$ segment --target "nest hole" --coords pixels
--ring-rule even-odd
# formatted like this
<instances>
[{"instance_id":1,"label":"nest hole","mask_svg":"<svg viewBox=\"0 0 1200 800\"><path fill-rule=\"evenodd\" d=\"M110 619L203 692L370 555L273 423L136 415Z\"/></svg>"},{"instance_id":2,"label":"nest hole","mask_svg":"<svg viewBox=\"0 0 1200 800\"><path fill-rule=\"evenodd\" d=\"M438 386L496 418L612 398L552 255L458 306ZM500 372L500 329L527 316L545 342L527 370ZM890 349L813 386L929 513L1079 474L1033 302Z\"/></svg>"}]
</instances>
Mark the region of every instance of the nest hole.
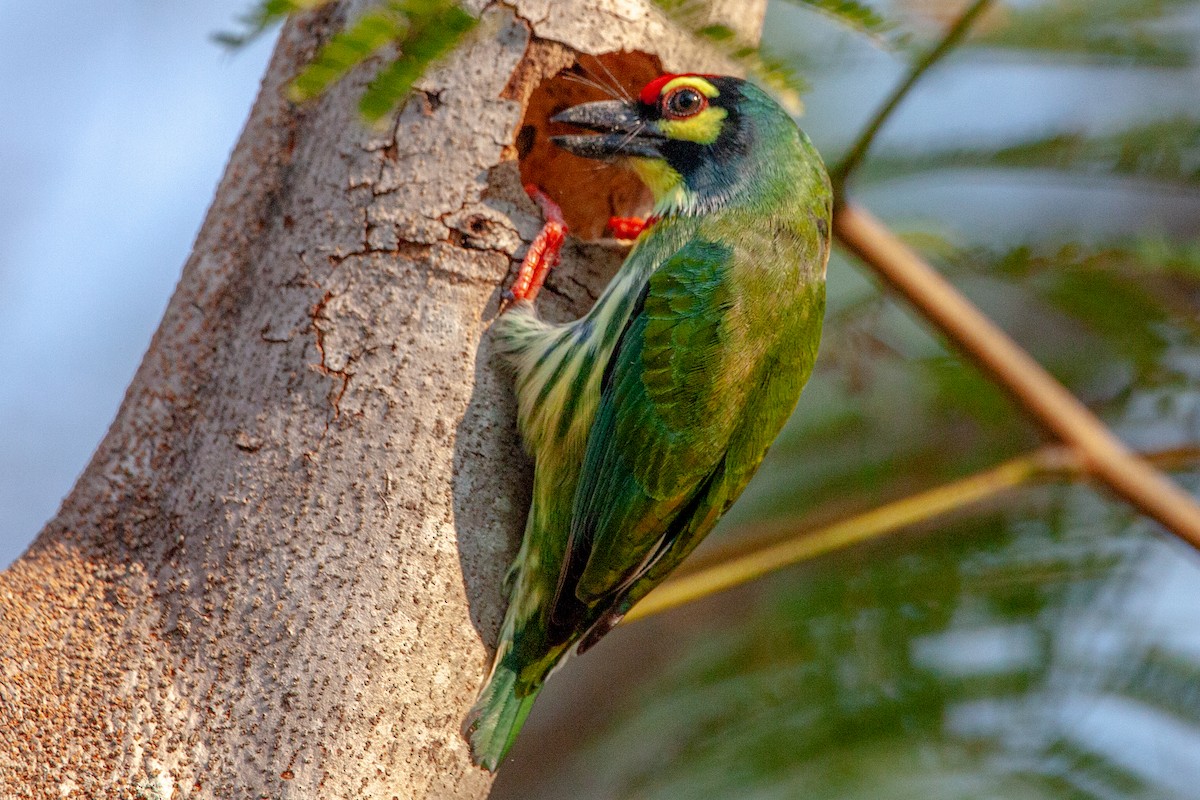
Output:
<instances>
[{"instance_id":1,"label":"nest hole","mask_svg":"<svg viewBox=\"0 0 1200 800\"><path fill-rule=\"evenodd\" d=\"M579 132L571 126L548 121L550 117L571 106L593 101L636 96L641 87L662 73L661 63L656 56L640 51L617 51L594 56L581 53L572 64L539 83L530 94L514 143L518 159L522 183L538 185L561 205L567 223L574 235L584 241L604 238L608 219L612 216L646 216L653 205L650 193L632 171L620 164L584 159L561 150L549 141L549 136Z\"/></svg>"}]
</instances>

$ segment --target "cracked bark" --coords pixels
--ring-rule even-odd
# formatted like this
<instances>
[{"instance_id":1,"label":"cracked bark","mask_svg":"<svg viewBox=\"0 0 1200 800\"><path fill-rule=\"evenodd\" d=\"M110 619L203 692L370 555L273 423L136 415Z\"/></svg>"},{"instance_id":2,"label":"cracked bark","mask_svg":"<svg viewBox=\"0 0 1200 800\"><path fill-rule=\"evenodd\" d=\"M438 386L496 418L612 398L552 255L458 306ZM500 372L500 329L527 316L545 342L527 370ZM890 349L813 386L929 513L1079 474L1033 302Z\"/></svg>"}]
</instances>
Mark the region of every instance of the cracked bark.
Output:
<instances>
[{"instance_id":1,"label":"cracked bark","mask_svg":"<svg viewBox=\"0 0 1200 800\"><path fill-rule=\"evenodd\" d=\"M471 766L458 727L484 672L503 609L498 587L522 526L527 494L507 380L490 358L486 333L507 274L540 223L522 191L515 144L526 106L541 83L583 53L643 51L672 71L728 69L638 0L474 4L484 21L468 43L428 75L388 132L369 132L354 115L362 78L338 86L314 106L296 109L282 98L286 81L353 9L337 7L286 26L256 104L167 310L113 425L62 507L24 556L0 576L0 797L116 797L477 798L486 795L492 778ZM621 256L603 246L574 243L548 289L546 314L565 318L585 307ZM730 4L733 24L755 35L765 2Z\"/></svg>"}]
</instances>

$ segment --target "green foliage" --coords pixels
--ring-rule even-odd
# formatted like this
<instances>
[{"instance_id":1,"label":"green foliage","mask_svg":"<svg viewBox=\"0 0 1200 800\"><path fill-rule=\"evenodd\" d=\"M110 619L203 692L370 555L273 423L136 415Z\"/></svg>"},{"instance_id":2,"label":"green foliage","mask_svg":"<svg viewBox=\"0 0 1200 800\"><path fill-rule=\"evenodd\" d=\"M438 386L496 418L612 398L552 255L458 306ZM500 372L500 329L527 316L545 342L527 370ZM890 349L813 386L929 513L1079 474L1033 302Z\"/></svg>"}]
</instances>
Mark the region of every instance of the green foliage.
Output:
<instances>
[{"instance_id":1,"label":"green foliage","mask_svg":"<svg viewBox=\"0 0 1200 800\"><path fill-rule=\"evenodd\" d=\"M334 0L261 0L258 4L239 19L242 30L238 32L220 32L214 35L214 39L219 43L232 48L238 48L247 44L275 25L291 15L328 5Z\"/></svg>"},{"instance_id":2,"label":"green foliage","mask_svg":"<svg viewBox=\"0 0 1200 800\"><path fill-rule=\"evenodd\" d=\"M1200 728L1200 664L1192 657L1160 647L1152 647L1145 653L1131 657L1129 661L1134 665L1129 675L1109 680L1110 688L1124 693L1177 718L1190 727Z\"/></svg>"},{"instance_id":3,"label":"green foliage","mask_svg":"<svg viewBox=\"0 0 1200 800\"><path fill-rule=\"evenodd\" d=\"M1116 532L1125 524L1123 514L1107 514L1090 536L1106 547L1083 546L1070 532L1072 524L1088 518L1084 491L1071 489L1052 492L1050 510L1016 528L1008 514L991 514L957 524L933 539L890 552L826 562L798 578L775 580L770 600L751 621L709 632L674 669L650 682L625 705L626 715L594 744L588 758L609 796L663 799L680 797L849 799L887 797L978 798L1162 798L1172 796L1087 746L1073 722L1052 711L1062 686L1091 672L1087 647L1061 635L1083 623L1115 583L1123 584L1145 553ZM1189 676L1186 666L1140 672L1108 690L1129 699L1154 687L1179 685Z\"/></svg>"},{"instance_id":4,"label":"green foliage","mask_svg":"<svg viewBox=\"0 0 1200 800\"><path fill-rule=\"evenodd\" d=\"M1195 315L1195 306L1185 299L1197 291L1195 281L1175 275L1169 250L1159 254L1162 261L1149 258L1144 248L1135 243L1097 248L1068 244L1046 253L1024 245L999 255L976 250L962 255L958 263L977 274L1007 282L1012 290L1021 292L1020 302L1051 308L1059 316L1045 315L1022 335L1032 340L1027 345L1036 351L1040 340L1045 361L1065 369L1075 362L1079 392L1103 375L1111 375L1117 366L1133 367L1114 394L1123 395L1137 387L1151 388L1163 382L1174 383L1188 379L1187 369L1171 365L1166 357L1169 347L1185 343L1200 343L1200 324ZM1078 336L1084 338L1089 358L1081 363L1077 357ZM1054 342L1064 343L1057 351L1046 344Z\"/></svg>"},{"instance_id":5,"label":"green foliage","mask_svg":"<svg viewBox=\"0 0 1200 800\"><path fill-rule=\"evenodd\" d=\"M1191 281L1200 280L1200 241L1174 241L1160 234L1152 234L1138 238L1131 246L1131 257L1136 263L1153 265L1161 274ZM1192 303L1193 309L1198 304Z\"/></svg>"},{"instance_id":6,"label":"green foliage","mask_svg":"<svg viewBox=\"0 0 1200 800\"><path fill-rule=\"evenodd\" d=\"M387 116L407 97L414 84L431 64L454 48L478 21L451 0L382 0L329 40L291 84L289 95L295 102L303 102L319 96L354 68L376 57L386 58L360 98L359 109L365 120L375 122ZM326 4L331 0L265 0L243 20L247 30L241 34L221 34L218 40L233 46L239 46L289 15Z\"/></svg>"},{"instance_id":7,"label":"green foliage","mask_svg":"<svg viewBox=\"0 0 1200 800\"><path fill-rule=\"evenodd\" d=\"M410 31L409 16L390 2L365 13L344 30L336 34L322 48L316 56L294 80L291 87L291 97L298 102L314 98L356 66L389 44L403 40Z\"/></svg>"},{"instance_id":8,"label":"green foliage","mask_svg":"<svg viewBox=\"0 0 1200 800\"><path fill-rule=\"evenodd\" d=\"M1050 169L1089 175L1110 175L1184 184L1200 184L1200 120L1189 117L1174 117L1139 124L1117 132L1091 135L1083 132L1063 133L1036 138L1000 147L966 148L908 154L888 154L868 162L862 173L864 179L879 179L951 168L1024 169Z\"/></svg>"},{"instance_id":9,"label":"green foliage","mask_svg":"<svg viewBox=\"0 0 1200 800\"><path fill-rule=\"evenodd\" d=\"M899 28L895 21L884 16L876 9L871 6L856 0L785 0L790 4L814 11L828 17L852 30L870 37L881 43L886 43L889 36L896 34Z\"/></svg>"},{"instance_id":10,"label":"green foliage","mask_svg":"<svg viewBox=\"0 0 1200 800\"><path fill-rule=\"evenodd\" d=\"M1196 42L1185 30L1176 31L1164 23L1164 17L1189 8L1190 0L1051 0L1051 2L1024 4L1007 8L1007 23L975 39L974 45L1038 52L1053 56L1067 55L1088 60L1168 67L1185 67L1195 62Z\"/></svg>"}]
</instances>

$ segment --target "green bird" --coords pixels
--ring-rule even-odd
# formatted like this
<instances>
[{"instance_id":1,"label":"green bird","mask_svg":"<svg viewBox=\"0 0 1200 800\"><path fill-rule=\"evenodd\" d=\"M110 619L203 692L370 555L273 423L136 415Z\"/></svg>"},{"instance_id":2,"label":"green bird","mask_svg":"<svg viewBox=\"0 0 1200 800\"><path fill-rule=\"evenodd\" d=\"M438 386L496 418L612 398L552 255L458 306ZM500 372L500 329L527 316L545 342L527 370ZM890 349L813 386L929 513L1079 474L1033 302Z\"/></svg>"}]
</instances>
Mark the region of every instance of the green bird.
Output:
<instances>
[{"instance_id":1,"label":"green bird","mask_svg":"<svg viewBox=\"0 0 1200 800\"><path fill-rule=\"evenodd\" d=\"M830 184L820 156L789 115L759 88L731 76L664 75L647 84L635 100L594 102L570 108L551 118L595 133L553 137L554 144L581 157L624 161L647 183L655 198L653 216L611 283L584 318L561 326L539 320L531 301L555 254L536 241L512 292L515 301L494 325L497 344L515 369L521 440L535 461L533 495L522 545L506 581L509 604L491 674L463 725L476 763L492 771L509 750L548 675L576 648L583 653L691 552L743 490L792 411L814 364L821 332L832 201ZM547 226L552 251L566 230L552 220Z\"/></svg>"}]
</instances>

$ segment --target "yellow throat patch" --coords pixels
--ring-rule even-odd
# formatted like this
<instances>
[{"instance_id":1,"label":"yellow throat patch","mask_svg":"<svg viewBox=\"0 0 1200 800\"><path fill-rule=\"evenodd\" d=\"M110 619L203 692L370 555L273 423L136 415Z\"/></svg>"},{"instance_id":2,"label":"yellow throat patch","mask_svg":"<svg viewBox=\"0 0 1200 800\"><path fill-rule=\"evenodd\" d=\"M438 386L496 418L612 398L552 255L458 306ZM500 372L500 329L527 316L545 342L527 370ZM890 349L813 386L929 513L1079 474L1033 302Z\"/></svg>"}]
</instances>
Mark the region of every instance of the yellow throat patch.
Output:
<instances>
[{"instance_id":1,"label":"yellow throat patch","mask_svg":"<svg viewBox=\"0 0 1200 800\"><path fill-rule=\"evenodd\" d=\"M664 160L644 158L635 158L630 160L630 165L658 202L682 184L682 176Z\"/></svg>"}]
</instances>

